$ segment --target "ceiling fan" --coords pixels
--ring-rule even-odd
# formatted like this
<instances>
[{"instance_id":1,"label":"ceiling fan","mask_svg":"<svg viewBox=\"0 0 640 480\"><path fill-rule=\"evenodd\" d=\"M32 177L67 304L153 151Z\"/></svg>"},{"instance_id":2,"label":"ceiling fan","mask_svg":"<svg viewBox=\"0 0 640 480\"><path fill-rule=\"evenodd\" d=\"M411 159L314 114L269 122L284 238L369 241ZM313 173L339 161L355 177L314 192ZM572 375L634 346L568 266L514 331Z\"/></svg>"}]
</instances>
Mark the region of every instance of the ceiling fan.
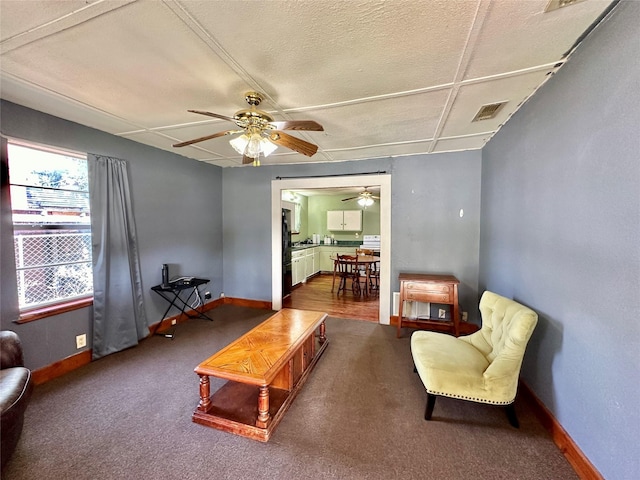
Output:
<instances>
[{"instance_id":1,"label":"ceiling fan","mask_svg":"<svg viewBox=\"0 0 640 480\"><path fill-rule=\"evenodd\" d=\"M342 199L343 202L352 200L357 199L359 204L364 207L370 206L374 204L374 199L378 199L381 197L373 195L373 193L368 190L368 187L365 187L365 189L357 195L349 198Z\"/></svg>"},{"instance_id":2,"label":"ceiling fan","mask_svg":"<svg viewBox=\"0 0 640 480\"><path fill-rule=\"evenodd\" d=\"M223 131L187 141L174 144L173 147L182 147L222 136L242 134L230 141L231 146L239 153L243 155L243 164L253 163L257 167L261 153L265 158L279 146L288 148L309 157L313 156L318 151L318 146L284 132L283 130L324 131L323 126L314 121L305 120L274 121L273 117L263 111L256 108L263 100L262 95L257 92L247 92L244 97L250 108L237 111L232 117L204 111L196 110L187 110L190 112L225 120L235 123L240 129Z\"/></svg>"}]
</instances>

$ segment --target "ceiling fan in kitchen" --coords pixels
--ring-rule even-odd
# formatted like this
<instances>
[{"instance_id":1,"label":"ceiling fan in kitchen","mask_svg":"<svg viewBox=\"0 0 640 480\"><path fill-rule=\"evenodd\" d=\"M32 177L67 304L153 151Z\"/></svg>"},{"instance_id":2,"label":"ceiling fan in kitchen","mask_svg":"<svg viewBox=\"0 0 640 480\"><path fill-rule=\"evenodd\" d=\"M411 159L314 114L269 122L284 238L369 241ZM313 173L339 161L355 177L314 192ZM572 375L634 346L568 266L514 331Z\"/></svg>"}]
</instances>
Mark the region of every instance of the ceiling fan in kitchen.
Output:
<instances>
[{"instance_id":1,"label":"ceiling fan in kitchen","mask_svg":"<svg viewBox=\"0 0 640 480\"><path fill-rule=\"evenodd\" d=\"M379 196L375 196L372 192L368 190L368 187L365 187L365 189L357 195L349 198L342 199L343 202L352 200L357 199L359 205L365 208L374 204L374 199L379 199Z\"/></svg>"},{"instance_id":2,"label":"ceiling fan in kitchen","mask_svg":"<svg viewBox=\"0 0 640 480\"><path fill-rule=\"evenodd\" d=\"M219 132L187 141L174 144L173 147L181 147L190 145L223 136L240 134L228 142L238 153L243 155L243 164L253 163L254 166L259 166L259 156L267 157L279 146L290 149L309 157L313 156L318 150L318 146L294 136L287 134L282 130L323 131L323 126L312 120L298 120L276 121L267 113L256 108L264 100L259 92L247 92L244 97L250 108L240 110L231 117L200 110L187 110L190 112L225 120L235 123L239 129L229 130Z\"/></svg>"}]
</instances>

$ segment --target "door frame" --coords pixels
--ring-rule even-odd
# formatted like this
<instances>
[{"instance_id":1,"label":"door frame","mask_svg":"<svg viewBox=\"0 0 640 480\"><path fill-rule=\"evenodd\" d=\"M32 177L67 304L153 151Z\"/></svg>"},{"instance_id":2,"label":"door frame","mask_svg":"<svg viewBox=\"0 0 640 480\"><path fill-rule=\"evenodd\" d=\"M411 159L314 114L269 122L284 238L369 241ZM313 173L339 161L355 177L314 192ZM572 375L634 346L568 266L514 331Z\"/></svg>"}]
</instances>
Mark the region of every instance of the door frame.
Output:
<instances>
[{"instance_id":1,"label":"door frame","mask_svg":"<svg viewBox=\"0 0 640 480\"><path fill-rule=\"evenodd\" d=\"M282 258L281 205L282 191L286 190L343 187L380 187L380 233L381 237L380 254L381 271L379 301L379 323L390 325L391 313L391 294L390 281L391 263L390 259L391 231L391 175L387 174L379 175L365 175L279 179L274 179L271 184L272 224L272 306L273 310L282 310Z\"/></svg>"}]
</instances>

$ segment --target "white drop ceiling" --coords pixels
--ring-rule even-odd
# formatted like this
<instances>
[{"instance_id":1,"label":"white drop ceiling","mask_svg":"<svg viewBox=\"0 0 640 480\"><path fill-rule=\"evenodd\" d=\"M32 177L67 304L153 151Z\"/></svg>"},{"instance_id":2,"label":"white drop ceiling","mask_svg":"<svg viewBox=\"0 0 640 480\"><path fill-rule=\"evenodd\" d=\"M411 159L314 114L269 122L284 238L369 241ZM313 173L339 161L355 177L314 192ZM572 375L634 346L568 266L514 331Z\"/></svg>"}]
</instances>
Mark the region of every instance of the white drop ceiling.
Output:
<instances>
[{"instance_id":1,"label":"white drop ceiling","mask_svg":"<svg viewBox=\"0 0 640 480\"><path fill-rule=\"evenodd\" d=\"M299 163L340 161L441 152L480 149L512 115L565 62L579 39L616 0L585 0L545 13L550 0L282 0L260 1L232 0L64 0L0 0L0 96L4 99L125 138L222 167L240 166L242 160L224 136L178 149L171 144L235 128L233 123L187 112L190 108L230 116L246 106L244 93L255 89L265 96L260 107L279 120L311 119L325 126L323 132L289 132L320 147L311 159L281 147L262 163ZM507 101L495 119L471 122L482 105Z\"/></svg>"}]
</instances>

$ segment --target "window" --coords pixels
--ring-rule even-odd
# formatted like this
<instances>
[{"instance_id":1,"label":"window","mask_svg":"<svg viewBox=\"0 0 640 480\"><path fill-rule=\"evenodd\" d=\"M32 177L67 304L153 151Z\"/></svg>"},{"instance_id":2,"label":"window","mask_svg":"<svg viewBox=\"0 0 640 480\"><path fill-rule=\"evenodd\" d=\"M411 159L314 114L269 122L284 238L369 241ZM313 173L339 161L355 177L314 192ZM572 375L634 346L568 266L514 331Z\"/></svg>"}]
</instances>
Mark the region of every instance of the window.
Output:
<instances>
[{"instance_id":1,"label":"window","mask_svg":"<svg viewBox=\"0 0 640 480\"><path fill-rule=\"evenodd\" d=\"M14 246L20 311L59 304L91 296L93 291L90 220L87 159L81 155L44 147L10 141L8 145L9 171L14 232Z\"/></svg>"}]
</instances>

